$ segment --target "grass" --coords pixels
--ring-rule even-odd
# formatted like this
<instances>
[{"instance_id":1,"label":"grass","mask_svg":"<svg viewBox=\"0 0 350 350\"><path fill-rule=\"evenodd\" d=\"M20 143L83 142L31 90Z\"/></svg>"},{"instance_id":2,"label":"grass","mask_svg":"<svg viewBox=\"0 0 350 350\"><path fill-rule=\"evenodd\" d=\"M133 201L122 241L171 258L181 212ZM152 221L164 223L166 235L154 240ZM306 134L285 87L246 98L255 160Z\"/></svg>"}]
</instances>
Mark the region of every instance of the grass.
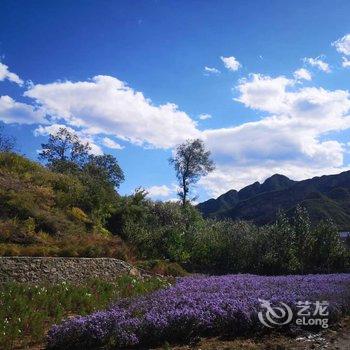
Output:
<instances>
[{"instance_id":1,"label":"grass","mask_svg":"<svg viewBox=\"0 0 350 350\"><path fill-rule=\"evenodd\" d=\"M134 261L133 255L130 249L118 236L94 234L86 234L54 237L44 233L33 233L33 242L22 244L5 241L0 219L0 256L54 256L77 257L107 257L116 258L128 261Z\"/></svg>"},{"instance_id":2,"label":"grass","mask_svg":"<svg viewBox=\"0 0 350 350\"><path fill-rule=\"evenodd\" d=\"M112 302L119 299L144 294L169 285L169 280L158 277L151 277L143 279L130 276L120 276L113 282L106 282L98 280L92 280L83 285L76 285L65 283L53 285L32 285L16 283L9 283L0 285L0 349L7 349L24 348L31 345L45 342L45 333L53 324L58 323L63 319L75 315L85 315L100 309L106 308Z\"/></svg>"}]
</instances>

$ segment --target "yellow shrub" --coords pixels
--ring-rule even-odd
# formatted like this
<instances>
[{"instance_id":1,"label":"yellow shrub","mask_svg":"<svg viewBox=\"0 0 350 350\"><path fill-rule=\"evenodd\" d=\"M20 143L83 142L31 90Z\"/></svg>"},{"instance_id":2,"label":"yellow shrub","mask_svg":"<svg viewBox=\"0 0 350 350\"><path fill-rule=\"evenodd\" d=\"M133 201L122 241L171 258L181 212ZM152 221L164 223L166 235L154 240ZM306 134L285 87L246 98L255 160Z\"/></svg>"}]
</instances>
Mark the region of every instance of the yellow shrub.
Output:
<instances>
[{"instance_id":1,"label":"yellow shrub","mask_svg":"<svg viewBox=\"0 0 350 350\"><path fill-rule=\"evenodd\" d=\"M72 207L71 210L71 215L76 219L85 223L91 223L91 221L85 212L81 209L77 207Z\"/></svg>"}]
</instances>

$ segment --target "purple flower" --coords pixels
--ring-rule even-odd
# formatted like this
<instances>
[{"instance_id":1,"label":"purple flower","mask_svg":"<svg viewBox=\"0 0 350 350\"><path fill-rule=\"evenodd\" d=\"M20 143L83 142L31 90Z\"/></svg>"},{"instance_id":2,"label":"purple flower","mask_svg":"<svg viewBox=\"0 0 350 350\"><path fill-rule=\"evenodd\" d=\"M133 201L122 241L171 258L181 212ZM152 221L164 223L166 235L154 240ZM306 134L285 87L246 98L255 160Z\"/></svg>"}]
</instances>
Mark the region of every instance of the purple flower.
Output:
<instances>
[{"instance_id":1,"label":"purple flower","mask_svg":"<svg viewBox=\"0 0 350 350\"><path fill-rule=\"evenodd\" d=\"M218 335L225 334L235 335L261 328L257 315L260 309L259 299L269 300L273 304L285 303L294 308L298 301L308 301L327 300L330 304L330 319L335 319L350 308L350 274L332 274L330 275L274 276L233 275L206 277L190 277L179 279L175 285L138 298L121 300L109 309L83 317L77 317L64 321L61 325L52 327L48 336L48 347L52 349L88 349L97 348L102 346L114 348L138 346L145 346L166 341L184 341L194 336Z\"/></svg>"}]
</instances>

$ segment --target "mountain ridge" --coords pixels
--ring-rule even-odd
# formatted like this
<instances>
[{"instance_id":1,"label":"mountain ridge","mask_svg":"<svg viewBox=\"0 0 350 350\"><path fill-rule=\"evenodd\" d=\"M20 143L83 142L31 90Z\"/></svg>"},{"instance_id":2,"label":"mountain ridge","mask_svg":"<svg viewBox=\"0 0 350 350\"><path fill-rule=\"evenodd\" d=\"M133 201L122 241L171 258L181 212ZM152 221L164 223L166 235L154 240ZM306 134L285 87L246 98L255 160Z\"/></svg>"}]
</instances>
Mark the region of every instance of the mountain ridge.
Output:
<instances>
[{"instance_id":1,"label":"mountain ridge","mask_svg":"<svg viewBox=\"0 0 350 350\"><path fill-rule=\"evenodd\" d=\"M212 198L196 206L202 213L206 217L221 219L226 218L248 220L260 225L267 224L273 222L276 218L278 211L282 210L291 215L297 205L301 205L307 208L312 222L316 224L319 220L326 219L331 219L337 224L340 229L350 229L350 171L346 171L341 173L333 175L323 175L300 181L294 181L283 175L279 174L275 174L268 178L262 183L256 182L243 188L239 191L231 190L223 194L216 199Z\"/></svg>"}]
</instances>

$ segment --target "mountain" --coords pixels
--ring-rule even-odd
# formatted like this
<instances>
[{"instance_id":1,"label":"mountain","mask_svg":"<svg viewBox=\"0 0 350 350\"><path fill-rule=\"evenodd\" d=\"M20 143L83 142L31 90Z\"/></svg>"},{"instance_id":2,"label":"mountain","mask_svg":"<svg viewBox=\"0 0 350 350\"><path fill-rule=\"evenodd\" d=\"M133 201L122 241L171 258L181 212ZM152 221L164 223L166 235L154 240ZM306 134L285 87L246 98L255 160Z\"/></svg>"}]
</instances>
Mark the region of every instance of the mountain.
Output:
<instances>
[{"instance_id":1,"label":"mountain","mask_svg":"<svg viewBox=\"0 0 350 350\"><path fill-rule=\"evenodd\" d=\"M202 212L205 217L209 217L221 219L227 218L249 220L259 225L270 223L274 221L279 210L284 210L288 215L292 215L295 207L299 204L307 208L309 212L311 220L315 223L322 219L332 218L334 222L338 225L340 229L346 230L350 229L350 170L336 175L327 175L301 181L294 181L283 175L276 174L267 179L261 184L257 182L243 188L239 191L231 190L215 199L210 199L196 206Z\"/></svg>"}]
</instances>

